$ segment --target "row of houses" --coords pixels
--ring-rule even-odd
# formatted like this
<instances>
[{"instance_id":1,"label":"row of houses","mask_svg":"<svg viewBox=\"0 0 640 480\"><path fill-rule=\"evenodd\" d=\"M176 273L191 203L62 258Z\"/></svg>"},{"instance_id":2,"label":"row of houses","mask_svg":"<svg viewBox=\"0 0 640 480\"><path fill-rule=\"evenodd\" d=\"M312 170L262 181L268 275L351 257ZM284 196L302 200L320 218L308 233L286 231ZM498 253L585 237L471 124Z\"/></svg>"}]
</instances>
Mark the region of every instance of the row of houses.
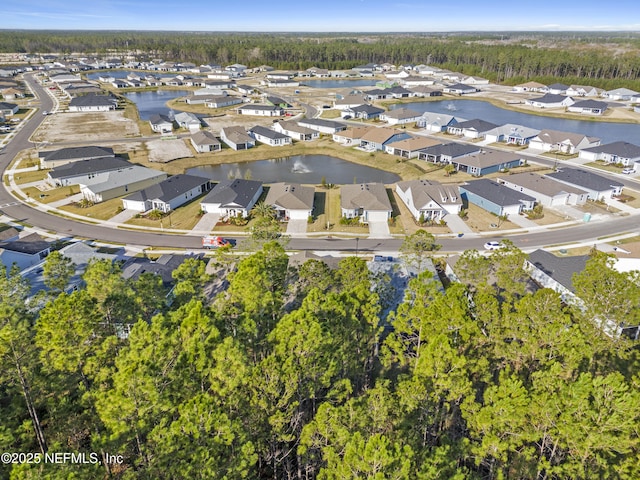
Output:
<instances>
[{"instance_id":1,"label":"row of houses","mask_svg":"<svg viewBox=\"0 0 640 480\"><path fill-rule=\"evenodd\" d=\"M640 101L640 93L626 88L617 88L608 91L597 87L581 85L567 85L560 83L556 83L548 85L533 81L513 86L513 91L521 93L526 92L530 92L573 97L599 97L608 99L614 101L627 101L636 102Z\"/></svg>"}]
</instances>

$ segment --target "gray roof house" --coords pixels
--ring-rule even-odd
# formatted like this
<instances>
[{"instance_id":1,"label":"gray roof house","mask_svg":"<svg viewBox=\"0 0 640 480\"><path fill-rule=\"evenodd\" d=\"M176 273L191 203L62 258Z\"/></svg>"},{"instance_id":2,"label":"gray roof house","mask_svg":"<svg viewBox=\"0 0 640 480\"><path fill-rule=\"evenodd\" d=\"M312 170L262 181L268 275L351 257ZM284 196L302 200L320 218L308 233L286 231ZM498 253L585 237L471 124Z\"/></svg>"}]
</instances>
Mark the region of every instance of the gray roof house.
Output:
<instances>
[{"instance_id":1,"label":"gray roof house","mask_svg":"<svg viewBox=\"0 0 640 480\"><path fill-rule=\"evenodd\" d=\"M252 180L234 179L220 181L201 201L201 208L206 213L216 213L224 217L235 217L237 216L248 217L250 211L259 198L263 191L262 182Z\"/></svg>"},{"instance_id":2,"label":"gray roof house","mask_svg":"<svg viewBox=\"0 0 640 480\"><path fill-rule=\"evenodd\" d=\"M297 121L299 125L326 134L333 134L340 131L346 130L347 126L343 123L319 118L303 118Z\"/></svg>"},{"instance_id":3,"label":"gray roof house","mask_svg":"<svg viewBox=\"0 0 640 480\"><path fill-rule=\"evenodd\" d=\"M293 183L275 183L270 186L265 201L266 204L273 206L277 213L278 218L285 220L293 219L306 220L311 216L313 209L315 188Z\"/></svg>"},{"instance_id":4,"label":"gray roof house","mask_svg":"<svg viewBox=\"0 0 640 480\"><path fill-rule=\"evenodd\" d=\"M5 266L8 272L14 264L21 270L23 270L42 261L50 252L50 244L42 237L36 233L32 233L12 241L0 242L0 260Z\"/></svg>"},{"instance_id":5,"label":"gray roof house","mask_svg":"<svg viewBox=\"0 0 640 480\"><path fill-rule=\"evenodd\" d=\"M567 111L571 112L592 115L602 115L607 109L609 105L605 102L590 99L578 101L568 107Z\"/></svg>"},{"instance_id":6,"label":"gray roof house","mask_svg":"<svg viewBox=\"0 0 640 480\"><path fill-rule=\"evenodd\" d=\"M536 174L532 172L526 172L509 175L506 175L497 179L498 182L512 189L526 194L535 198L536 202L546 207L552 207L566 205L579 205L584 204L587 200L588 194L585 190L558 182L550 178Z\"/></svg>"},{"instance_id":7,"label":"gray roof house","mask_svg":"<svg viewBox=\"0 0 640 480\"><path fill-rule=\"evenodd\" d=\"M180 127L185 128L192 132L196 132L200 129L201 125L201 121L195 114L188 112L180 112L174 115L175 121Z\"/></svg>"},{"instance_id":8,"label":"gray roof house","mask_svg":"<svg viewBox=\"0 0 640 480\"><path fill-rule=\"evenodd\" d=\"M455 84L443 87L443 92L452 94L457 95L461 95L473 93L480 91L475 87L460 83Z\"/></svg>"},{"instance_id":9,"label":"gray roof house","mask_svg":"<svg viewBox=\"0 0 640 480\"><path fill-rule=\"evenodd\" d=\"M232 149L237 150L245 150L255 146L255 139L247 133L244 127L240 126L229 126L221 129L221 140Z\"/></svg>"},{"instance_id":10,"label":"gray roof house","mask_svg":"<svg viewBox=\"0 0 640 480\"><path fill-rule=\"evenodd\" d=\"M242 98L236 96L226 95L220 96L213 96L206 99L204 103L206 107L211 108L221 108L239 104L243 103Z\"/></svg>"},{"instance_id":11,"label":"gray roof house","mask_svg":"<svg viewBox=\"0 0 640 480\"><path fill-rule=\"evenodd\" d=\"M531 139L536 137L540 132L540 130L514 124L504 124L486 132L485 133L485 140L492 143L505 142L508 144L519 145L527 145Z\"/></svg>"},{"instance_id":12,"label":"gray roof house","mask_svg":"<svg viewBox=\"0 0 640 480\"><path fill-rule=\"evenodd\" d=\"M19 111L19 106L16 104L5 102L0 102L0 115L7 117L13 116L15 114Z\"/></svg>"},{"instance_id":13,"label":"gray roof house","mask_svg":"<svg viewBox=\"0 0 640 480\"><path fill-rule=\"evenodd\" d=\"M207 178L183 174L179 174L168 178L161 182L134 193L126 197L122 200L124 209L145 212L151 210L158 210L164 213L167 213L194 199L210 190L212 186L211 181Z\"/></svg>"},{"instance_id":14,"label":"gray roof house","mask_svg":"<svg viewBox=\"0 0 640 480\"><path fill-rule=\"evenodd\" d=\"M342 117L349 116L349 115L355 118L367 120L377 118L386 111L384 109L367 104L365 104L347 108L342 111Z\"/></svg>"},{"instance_id":15,"label":"gray roof house","mask_svg":"<svg viewBox=\"0 0 640 480\"><path fill-rule=\"evenodd\" d=\"M579 152L579 157L585 159L593 161L601 160L608 163L615 164L620 164L626 167L631 167L636 162L640 162L640 146L630 143L622 141L618 141L612 143L584 149Z\"/></svg>"},{"instance_id":16,"label":"gray roof house","mask_svg":"<svg viewBox=\"0 0 640 480\"><path fill-rule=\"evenodd\" d=\"M400 198L412 214L417 221L423 218L426 220L439 221L448 214L458 214L462 207L462 200L457 186L453 185L446 185L436 182L428 180L410 180L396 183L396 192Z\"/></svg>"},{"instance_id":17,"label":"gray roof house","mask_svg":"<svg viewBox=\"0 0 640 480\"><path fill-rule=\"evenodd\" d=\"M352 184L342 185L340 190L341 198L341 213L343 217L350 218L360 218L360 222L367 223L371 221L386 221L391 218L392 208L385 186L381 183L363 183L361 184Z\"/></svg>"},{"instance_id":18,"label":"gray roof house","mask_svg":"<svg viewBox=\"0 0 640 480\"><path fill-rule=\"evenodd\" d=\"M529 254L528 258L525 262L525 269L536 283L545 288L549 288L559 293L563 302L570 304L576 303L575 289L572 282L574 274L582 272L586 266L589 255L559 257L541 249L537 249Z\"/></svg>"},{"instance_id":19,"label":"gray roof house","mask_svg":"<svg viewBox=\"0 0 640 480\"><path fill-rule=\"evenodd\" d=\"M464 121L466 120L453 115L425 112L417 122L417 127L424 128L428 131L436 133L446 131L448 127Z\"/></svg>"},{"instance_id":20,"label":"gray roof house","mask_svg":"<svg viewBox=\"0 0 640 480\"><path fill-rule=\"evenodd\" d=\"M173 131L173 122L168 116L161 114L154 114L149 117L149 123L153 131L159 133L169 133Z\"/></svg>"},{"instance_id":21,"label":"gray roof house","mask_svg":"<svg viewBox=\"0 0 640 480\"><path fill-rule=\"evenodd\" d=\"M518 215L524 210L529 210L533 209L535 202L535 198L520 192L518 192L496 182L488 179L480 179L465 183L459 187L462 198L465 201L478 206L498 216L505 215Z\"/></svg>"},{"instance_id":22,"label":"gray roof house","mask_svg":"<svg viewBox=\"0 0 640 480\"><path fill-rule=\"evenodd\" d=\"M100 157L86 160L82 160L61 165L50 170L47 175L47 182L53 186L68 186L83 183L87 185L93 183L100 183L105 180L107 172L117 170L131 166L129 162L121 157Z\"/></svg>"},{"instance_id":23,"label":"gray roof house","mask_svg":"<svg viewBox=\"0 0 640 480\"><path fill-rule=\"evenodd\" d=\"M191 136L190 141L195 150L199 153L213 152L221 150L221 142L217 139L213 133L205 130L197 132Z\"/></svg>"},{"instance_id":24,"label":"gray roof house","mask_svg":"<svg viewBox=\"0 0 640 480\"><path fill-rule=\"evenodd\" d=\"M514 153L500 151L496 150L484 149L477 152L454 159L449 162L455 166L457 171L464 172L474 176L480 176L505 170L521 166L522 162L521 157Z\"/></svg>"},{"instance_id":25,"label":"gray roof house","mask_svg":"<svg viewBox=\"0 0 640 480\"><path fill-rule=\"evenodd\" d=\"M387 144L411 138L413 137L405 131L384 127L372 127L363 133L360 139L360 146L369 150L384 150Z\"/></svg>"},{"instance_id":26,"label":"gray roof house","mask_svg":"<svg viewBox=\"0 0 640 480\"><path fill-rule=\"evenodd\" d=\"M403 125L409 123L415 123L421 118L422 114L414 110L407 108L398 108L390 111L381 113L379 117L381 121L385 121L390 125Z\"/></svg>"},{"instance_id":27,"label":"gray roof house","mask_svg":"<svg viewBox=\"0 0 640 480\"><path fill-rule=\"evenodd\" d=\"M570 168L563 168L555 172L545 175L559 182L585 190L591 200L605 200L621 194L624 185L620 182L613 180L607 178L588 171Z\"/></svg>"},{"instance_id":28,"label":"gray roof house","mask_svg":"<svg viewBox=\"0 0 640 480\"><path fill-rule=\"evenodd\" d=\"M566 154L573 154L583 149L600 145L600 139L596 137L589 137L583 134L546 129L544 129L535 137L530 140L529 144L532 149L547 151L551 151L556 150Z\"/></svg>"},{"instance_id":29,"label":"gray roof house","mask_svg":"<svg viewBox=\"0 0 640 480\"><path fill-rule=\"evenodd\" d=\"M283 121L275 122L272 127L274 130L290 137L294 140L303 141L310 141L319 138L320 134L318 130L313 129L300 125L298 121L288 120L290 121Z\"/></svg>"},{"instance_id":30,"label":"gray roof house","mask_svg":"<svg viewBox=\"0 0 640 480\"><path fill-rule=\"evenodd\" d=\"M80 191L85 199L92 202L97 203L128 194L145 188L162 181L167 178L167 173L136 165L132 165L125 168L107 172L106 177L101 183L91 184L86 184L80 183Z\"/></svg>"},{"instance_id":31,"label":"gray roof house","mask_svg":"<svg viewBox=\"0 0 640 480\"><path fill-rule=\"evenodd\" d=\"M540 97L525 100L525 104L538 108L555 108L568 107L574 104L575 102L572 97L556 94L548 93Z\"/></svg>"},{"instance_id":32,"label":"gray roof house","mask_svg":"<svg viewBox=\"0 0 640 480\"><path fill-rule=\"evenodd\" d=\"M110 95L104 95L89 94L80 96L71 99L68 108L69 112L100 112L114 110L117 105L117 97Z\"/></svg>"},{"instance_id":33,"label":"gray roof house","mask_svg":"<svg viewBox=\"0 0 640 480\"><path fill-rule=\"evenodd\" d=\"M242 106L237 109L237 113L241 115L263 116L272 117L277 116L281 116L284 114L284 110L280 107L272 105L247 104Z\"/></svg>"},{"instance_id":34,"label":"gray roof house","mask_svg":"<svg viewBox=\"0 0 640 480\"><path fill-rule=\"evenodd\" d=\"M454 135L462 135L467 138L484 138L485 133L498 127L498 125L479 119L472 119L455 124L447 127L447 133Z\"/></svg>"},{"instance_id":35,"label":"gray roof house","mask_svg":"<svg viewBox=\"0 0 640 480\"><path fill-rule=\"evenodd\" d=\"M258 125L253 127L248 131L250 135L256 139L256 141L272 146L280 146L289 145L293 142L290 136L284 134L266 127Z\"/></svg>"},{"instance_id":36,"label":"gray roof house","mask_svg":"<svg viewBox=\"0 0 640 480\"><path fill-rule=\"evenodd\" d=\"M423 149L418 156L419 159L435 163L451 163L463 157L478 153L481 151L481 147L473 145L453 142L449 143L437 145Z\"/></svg>"},{"instance_id":37,"label":"gray roof house","mask_svg":"<svg viewBox=\"0 0 640 480\"><path fill-rule=\"evenodd\" d=\"M46 169L53 168L69 163L84 160L105 157L113 157L116 155L111 147L91 146L84 146L82 147L73 147L65 148L53 151L43 151L39 152L41 166Z\"/></svg>"}]
</instances>

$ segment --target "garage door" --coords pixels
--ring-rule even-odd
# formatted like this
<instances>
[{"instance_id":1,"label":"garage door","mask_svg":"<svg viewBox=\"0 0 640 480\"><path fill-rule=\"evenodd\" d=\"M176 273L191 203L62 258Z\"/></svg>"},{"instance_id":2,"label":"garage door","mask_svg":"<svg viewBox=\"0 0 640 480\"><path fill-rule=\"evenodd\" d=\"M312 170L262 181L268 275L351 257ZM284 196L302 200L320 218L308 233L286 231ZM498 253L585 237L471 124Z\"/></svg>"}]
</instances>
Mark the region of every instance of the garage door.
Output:
<instances>
[{"instance_id":1,"label":"garage door","mask_svg":"<svg viewBox=\"0 0 640 480\"><path fill-rule=\"evenodd\" d=\"M369 211L367 214L367 220L370 222L374 221L379 222L381 221L386 222L388 218L388 212L384 211Z\"/></svg>"}]
</instances>

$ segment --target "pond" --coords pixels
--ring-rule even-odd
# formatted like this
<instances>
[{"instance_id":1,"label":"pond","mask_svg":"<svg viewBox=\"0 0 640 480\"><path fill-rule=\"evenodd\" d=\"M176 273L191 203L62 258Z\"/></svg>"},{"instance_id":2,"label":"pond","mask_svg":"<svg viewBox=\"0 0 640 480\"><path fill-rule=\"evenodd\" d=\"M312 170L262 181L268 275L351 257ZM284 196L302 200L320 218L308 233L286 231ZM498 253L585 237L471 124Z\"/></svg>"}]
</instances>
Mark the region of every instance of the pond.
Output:
<instances>
[{"instance_id":1,"label":"pond","mask_svg":"<svg viewBox=\"0 0 640 480\"><path fill-rule=\"evenodd\" d=\"M141 120L148 120L151 115L156 114L161 114L170 115L173 111L167 107L166 103L176 98L189 95L191 92L184 90L159 90L153 91L132 92L124 93L125 97L136 104Z\"/></svg>"},{"instance_id":2,"label":"pond","mask_svg":"<svg viewBox=\"0 0 640 480\"><path fill-rule=\"evenodd\" d=\"M341 88L364 87L374 87L378 81L374 79L358 79L354 80L344 79L330 79L328 80L302 80L300 84L313 88Z\"/></svg>"},{"instance_id":3,"label":"pond","mask_svg":"<svg viewBox=\"0 0 640 480\"><path fill-rule=\"evenodd\" d=\"M573 120L534 115L499 108L486 101L468 100L443 100L430 102L417 102L392 105L392 109L404 107L423 113L428 112L455 115L467 120L482 119L500 125L510 123L525 126L539 130L548 129L577 133L600 138L602 144L610 143L616 141L625 141L636 144L640 143L640 124L635 124Z\"/></svg>"},{"instance_id":4,"label":"pond","mask_svg":"<svg viewBox=\"0 0 640 480\"><path fill-rule=\"evenodd\" d=\"M324 155L299 155L288 157L257 161L216 165L207 165L188 169L186 173L203 176L217 181L230 178L242 178L262 181L266 183L287 182L306 184L320 184L324 178L327 183L341 184L354 183L379 182L387 184L394 183L401 179L398 175L370 167L346 161L335 157Z\"/></svg>"}]
</instances>

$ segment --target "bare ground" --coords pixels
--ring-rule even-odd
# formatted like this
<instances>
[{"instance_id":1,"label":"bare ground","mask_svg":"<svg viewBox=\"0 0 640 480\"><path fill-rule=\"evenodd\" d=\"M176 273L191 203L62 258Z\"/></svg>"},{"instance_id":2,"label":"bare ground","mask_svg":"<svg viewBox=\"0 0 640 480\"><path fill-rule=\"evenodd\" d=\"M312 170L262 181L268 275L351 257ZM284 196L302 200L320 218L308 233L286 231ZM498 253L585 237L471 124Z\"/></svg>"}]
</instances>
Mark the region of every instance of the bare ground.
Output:
<instances>
[{"instance_id":1,"label":"bare ground","mask_svg":"<svg viewBox=\"0 0 640 480\"><path fill-rule=\"evenodd\" d=\"M180 139L160 139L146 142L147 147L149 154L149 161L152 162L164 163L181 158L187 158L194 157L191 149L186 144L184 140Z\"/></svg>"},{"instance_id":2,"label":"bare ground","mask_svg":"<svg viewBox=\"0 0 640 480\"><path fill-rule=\"evenodd\" d=\"M47 141L51 143L78 142L93 142L98 143L112 139L140 136L139 128L136 122L125 118L123 111L118 110L109 112L95 112L85 113L81 112L65 113L58 113L48 116L34 136L35 141Z\"/></svg>"}]
</instances>

